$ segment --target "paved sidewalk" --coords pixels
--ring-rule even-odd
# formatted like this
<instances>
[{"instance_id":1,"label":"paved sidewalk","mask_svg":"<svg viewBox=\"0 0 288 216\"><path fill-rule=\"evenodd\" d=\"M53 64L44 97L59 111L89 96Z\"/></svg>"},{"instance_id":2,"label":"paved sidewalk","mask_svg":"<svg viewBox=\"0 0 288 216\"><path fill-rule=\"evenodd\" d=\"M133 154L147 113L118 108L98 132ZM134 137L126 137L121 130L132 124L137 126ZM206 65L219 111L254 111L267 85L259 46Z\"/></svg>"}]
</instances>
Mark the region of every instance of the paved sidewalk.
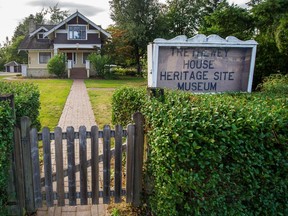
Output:
<instances>
[{"instance_id":1,"label":"paved sidewalk","mask_svg":"<svg viewBox=\"0 0 288 216\"><path fill-rule=\"evenodd\" d=\"M96 125L96 124L92 108L86 88L83 80L79 79L75 79L72 86L60 119L58 124L64 132L68 126L73 126L75 131L79 131L79 127L83 125L86 126L86 130L90 132L91 126ZM95 215L104 216L109 215L107 212L107 205L100 204L98 205L85 205L58 207L53 207L49 208L45 207L38 209L37 214L39 216L45 215L58 216L70 215L81 216L86 216ZM56 171L55 160L55 147L52 143L51 150L52 168L54 173ZM64 169L68 168L67 167L67 151L66 142L63 142L63 153ZM78 164L79 162L79 142L75 142L75 163ZM100 187L103 187L102 180L103 164L99 164L99 169ZM88 138L87 143L87 160L91 159L91 154L90 141ZM76 175L76 184L77 186L76 191L80 191L80 176L79 171ZM65 177L64 180L65 192L68 192L68 177ZM91 167L87 168L88 174L88 179L91 179ZM103 148L101 143L99 143L99 154L101 154ZM88 191L91 191L91 182L88 182ZM53 184L53 189L56 190L56 181ZM91 204L91 200L89 198L88 202ZM102 202L102 199L99 199L100 203Z\"/></svg>"}]
</instances>

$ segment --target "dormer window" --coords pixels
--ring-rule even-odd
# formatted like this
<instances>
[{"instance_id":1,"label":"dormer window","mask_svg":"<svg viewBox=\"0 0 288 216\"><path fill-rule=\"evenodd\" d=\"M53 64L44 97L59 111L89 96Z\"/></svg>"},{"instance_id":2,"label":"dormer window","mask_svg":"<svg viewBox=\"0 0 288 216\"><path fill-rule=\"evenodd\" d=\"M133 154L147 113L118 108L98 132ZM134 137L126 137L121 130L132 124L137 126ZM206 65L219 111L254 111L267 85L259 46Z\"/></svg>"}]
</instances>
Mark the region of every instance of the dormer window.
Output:
<instances>
[{"instance_id":1,"label":"dormer window","mask_svg":"<svg viewBox=\"0 0 288 216\"><path fill-rule=\"evenodd\" d=\"M39 40L40 39L47 39L49 37L45 36L44 38L44 32L41 32L37 34Z\"/></svg>"},{"instance_id":2,"label":"dormer window","mask_svg":"<svg viewBox=\"0 0 288 216\"><path fill-rule=\"evenodd\" d=\"M86 26L82 25L84 26L74 25L76 26L69 26L69 40L86 40Z\"/></svg>"}]
</instances>

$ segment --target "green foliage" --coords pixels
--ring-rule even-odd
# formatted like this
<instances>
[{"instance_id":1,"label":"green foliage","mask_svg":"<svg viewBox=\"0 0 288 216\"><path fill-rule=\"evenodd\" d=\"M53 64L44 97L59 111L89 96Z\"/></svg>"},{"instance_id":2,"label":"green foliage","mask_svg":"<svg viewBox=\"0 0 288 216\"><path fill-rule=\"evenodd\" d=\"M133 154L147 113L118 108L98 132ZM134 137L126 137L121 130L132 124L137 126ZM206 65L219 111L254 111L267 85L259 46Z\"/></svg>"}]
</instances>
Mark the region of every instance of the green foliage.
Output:
<instances>
[{"instance_id":1,"label":"green foliage","mask_svg":"<svg viewBox=\"0 0 288 216\"><path fill-rule=\"evenodd\" d=\"M254 23L253 19L248 10L240 7L236 5L230 5L226 2L222 2L212 14L205 16L205 21L200 28L200 32L208 35L212 34L216 34L224 38L230 35L234 36L242 40L247 40L252 38L254 29Z\"/></svg>"},{"instance_id":2,"label":"green foliage","mask_svg":"<svg viewBox=\"0 0 288 216\"><path fill-rule=\"evenodd\" d=\"M5 207L7 202L7 189L9 173L10 159L11 154L12 150L13 127L14 121L11 108L10 108L8 103L6 102L0 102L0 156L0 207L1 205L0 211L0 215L6 215L6 211Z\"/></svg>"},{"instance_id":3,"label":"green foliage","mask_svg":"<svg viewBox=\"0 0 288 216\"><path fill-rule=\"evenodd\" d=\"M11 93L14 94L15 105L16 117L18 123L20 122L20 118L23 116L27 116L31 119L32 125L40 129L40 123L38 117L39 117L40 101L39 96L40 98L40 94L37 86L33 85L32 83L14 82L0 82L0 90L1 94L7 94Z\"/></svg>"},{"instance_id":4,"label":"green foliage","mask_svg":"<svg viewBox=\"0 0 288 216\"><path fill-rule=\"evenodd\" d=\"M125 35L126 31L116 26L109 26L106 30L111 34L111 38L108 38L108 39L101 50L101 54L104 54L109 56L114 64L123 66L124 67L130 66L134 63L135 66L135 59L133 55L133 47L129 44L129 40L127 39Z\"/></svg>"},{"instance_id":5,"label":"green foliage","mask_svg":"<svg viewBox=\"0 0 288 216\"><path fill-rule=\"evenodd\" d=\"M281 73L283 74L287 74L288 68L288 64L287 57L279 52L274 39L259 35L255 40L258 42L255 68L253 82L253 88L256 88L258 84L260 84L263 80L263 79L271 74Z\"/></svg>"},{"instance_id":6,"label":"green foliage","mask_svg":"<svg viewBox=\"0 0 288 216\"><path fill-rule=\"evenodd\" d=\"M102 77L100 78L108 79L113 78L114 74L113 70L110 70L110 66L111 62L110 57L106 55L102 55L94 53L93 53L89 55L88 58L90 61L94 70L96 71L97 76Z\"/></svg>"},{"instance_id":7,"label":"green foliage","mask_svg":"<svg viewBox=\"0 0 288 216\"><path fill-rule=\"evenodd\" d=\"M159 3L155 0L144 0L146 1L138 0L125 0L121 1L115 0L110 0L111 14L111 18L115 23L119 30L123 32L122 36L126 41L125 45L130 45L132 48L132 54L135 60L135 64L137 65L137 71L139 75L141 71L141 64L140 59L145 55L148 43L155 39L157 28L156 23L159 13Z\"/></svg>"},{"instance_id":8,"label":"green foliage","mask_svg":"<svg viewBox=\"0 0 288 216\"><path fill-rule=\"evenodd\" d=\"M279 49L283 44L285 48L286 39L281 36L285 33L285 29L282 28L286 26L285 21L285 16L287 15L288 5L288 1L278 0L266 0L258 2L252 7L250 11L254 19L254 26L257 31L255 36L255 39L258 43L256 61L253 83L254 88L267 76L271 74L279 73L286 74L288 73L288 67L287 54Z\"/></svg>"},{"instance_id":9,"label":"green foliage","mask_svg":"<svg viewBox=\"0 0 288 216\"><path fill-rule=\"evenodd\" d=\"M288 215L288 206L288 177L287 173L288 169L288 143L288 105L287 96L280 93L276 96L264 93L244 94L211 94L196 95L175 91L166 91L164 97L146 99L144 91L126 88L115 92L116 96L113 99L113 116L121 123L127 123L132 113L137 110L142 111L145 116L148 142L149 148L146 174L149 178L150 190L146 191L148 195L147 203L154 215ZM126 116L120 116L120 109Z\"/></svg>"},{"instance_id":10,"label":"green foliage","mask_svg":"<svg viewBox=\"0 0 288 216\"><path fill-rule=\"evenodd\" d=\"M167 29L165 31L173 37L180 35L185 35L191 38L195 33L199 31L199 26L200 28L203 22L204 22L205 16L209 16L218 6L222 1L220 0L203 0L199 1L183 0L168 0L168 7L166 15L167 23ZM223 2L226 3L226 1Z\"/></svg>"},{"instance_id":11,"label":"green foliage","mask_svg":"<svg viewBox=\"0 0 288 216\"><path fill-rule=\"evenodd\" d=\"M272 74L264 79L263 83L261 83L258 87L261 91L269 93L275 93L283 95L288 94L288 74L284 75L280 74Z\"/></svg>"},{"instance_id":12,"label":"green foliage","mask_svg":"<svg viewBox=\"0 0 288 216\"><path fill-rule=\"evenodd\" d=\"M287 134L288 108L287 100L283 98L276 101L256 95L205 95L195 96L183 93L167 93L164 103L153 99L145 114L151 128L149 133L150 157L148 169L154 179L154 190L150 202L155 215L208 215L212 213L216 215L274 215L278 213L287 214L287 182L287 145Z\"/></svg>"},{"instance_id":13,"label":"green foliage","mask_svg":"<svg viewBox=\"0 0 288 216\"><path fill-rule=\"evenodd\" d=\"M280 23L278 27L277 28L275 35L276 42L278 49L288 57L288 41L287 37L288 33L288 13L280 19Z\"/></svg>"},{"instance_id":14,"label":"green foliage","mask_svg":"<svg viewBox=\"0 0 288 216\"><path fill-rule=\"evenodd\" d=\"M53 74L60 78L65 76L66 74L66 58L64 54L62 53L63 54L58 54L52 57L49 61L47 65L48 71L51 74Z\"/></svg>"},{"instance_id":15,"label":"green foliage","mask_svg":"<svg viewBox=\"0 0 288 216\"><path fill-rule=\"evenodd\" d=\"M48 14L50 14L50 20L48 21L50 24L54 24L54 25L59 23L65 19L69 16L69 11L67 10L62 11L58 6L59 3L57 3L53 6L49 6L49 7L50 8L45 10L45 15Z\"/></svg>"},{"instance_id":16,"label":"green foliage","mask_svg":"<svg viewBox=\"0 0 288 216\"><path fill-rule=\"evenodd\" d=\"M115 67L117 68L112 68L113 72L118 75L127 76L135 76L137 74L137 70L134 68L129 68Z\"/></svg>"},{"instance_id":17,"label":"green foliage","mask_svg":"<svg viewBox=\"0 0 288 216\"><path fill-rule=\"evenodd\" d=\"M117 124L126 125L130 123L131 123L133 113L138 112L136 111L141 111L143 103L145 102L145 95L146 93L144 88L133 88L123 87L118 89L113 93L112 100L112 120L113 124Z\"/></svg>"}]
</instances>

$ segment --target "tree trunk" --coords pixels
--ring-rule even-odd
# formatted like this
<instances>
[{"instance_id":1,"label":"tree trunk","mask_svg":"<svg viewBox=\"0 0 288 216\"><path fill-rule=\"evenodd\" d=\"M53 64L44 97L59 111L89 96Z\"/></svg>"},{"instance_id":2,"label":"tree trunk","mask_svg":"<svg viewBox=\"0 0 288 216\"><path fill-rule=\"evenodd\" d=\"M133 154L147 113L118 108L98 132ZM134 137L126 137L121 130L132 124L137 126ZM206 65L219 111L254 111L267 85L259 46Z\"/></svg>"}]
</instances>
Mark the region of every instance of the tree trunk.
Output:
<instances>
[{"instance_id":1,"label":"tree trunk","mask_svg":"<svg viewBox=\"0 0 288 216\"><path fill-rule=\"evenodd\" d=\"M141 68L140 55L140 51L138 45L136 45L135 48L135 58L137 66L137 74L140 75L141 75Z\"/></svg>"}]
</instances>

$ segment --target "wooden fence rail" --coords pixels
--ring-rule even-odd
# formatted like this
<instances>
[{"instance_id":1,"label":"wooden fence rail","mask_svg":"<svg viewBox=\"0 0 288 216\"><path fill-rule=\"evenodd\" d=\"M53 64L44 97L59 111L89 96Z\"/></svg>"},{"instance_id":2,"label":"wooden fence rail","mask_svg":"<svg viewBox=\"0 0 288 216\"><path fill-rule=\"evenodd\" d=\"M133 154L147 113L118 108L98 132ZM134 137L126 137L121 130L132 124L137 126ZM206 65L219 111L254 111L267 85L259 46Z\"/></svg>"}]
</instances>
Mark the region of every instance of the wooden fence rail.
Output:
<instances>
[{"instance_id":1,"label":"wooden fence rail","mask_svg":"<svg viewBox=\"0 0 288 216\"><path fill-rule=\"evenodd\" d=\"M79 132L75 132L73 127L67 127L66 132L62 132L62 128L56 127L54 132L50 132L49 128L44 127L40 133L34 128L31 129L31 122L29 118L25 117L21 118L21 128L15 128L15 140L18 140L15 144L19 156L22 160L23 165L15 171L24 174L18 177L18 181L24 182L23 187L18 190L25 191L25 201L22 207L29 213L35 212L45 202L48 207L55 205L62 206L66 205L88 204L88 200L93 204L98 204L101 197L104 204L110 203L111 197L114 197L114 202L119 203L125 195L126 201L136 206L140 206L140 196L142 184L143 149L144 143L143 120L142 114L138 112L133 115L133 119L134 123L127 126L127 130L118 124L113 131L107 124L102 131L96 126L92 126L89 132L84 125L79 128ZM126 188L122 188L122 154L126 152ZM39 142L43 144L43 160L44 176L41 177L41 168L39 156ZM111 157L114 157L114 178L113 187L111 187ZM80 190L77 190L76 174L80 172ZM51 147L55 147L55 163L52 157ZM99 142L103 143L103 154L99 154L100 151L99 146ZM103 179L103 189L99 184L100 174ZM99 168L99 162L103 162L103 174ZM91 149L90 159L87 158L87 148ZM68 178L68 185L65 185L64 178ZM115 147L111 150L111 143L112 139ZM91 177L88 176L88 166L91 171ZM79 149L75 149L75 146L79 146ZM75 145L77 141L79 145ZM80 155L76 155L78 151ZM78 156L79 160L75 160Z\"/></svg>"}]
</instances>

